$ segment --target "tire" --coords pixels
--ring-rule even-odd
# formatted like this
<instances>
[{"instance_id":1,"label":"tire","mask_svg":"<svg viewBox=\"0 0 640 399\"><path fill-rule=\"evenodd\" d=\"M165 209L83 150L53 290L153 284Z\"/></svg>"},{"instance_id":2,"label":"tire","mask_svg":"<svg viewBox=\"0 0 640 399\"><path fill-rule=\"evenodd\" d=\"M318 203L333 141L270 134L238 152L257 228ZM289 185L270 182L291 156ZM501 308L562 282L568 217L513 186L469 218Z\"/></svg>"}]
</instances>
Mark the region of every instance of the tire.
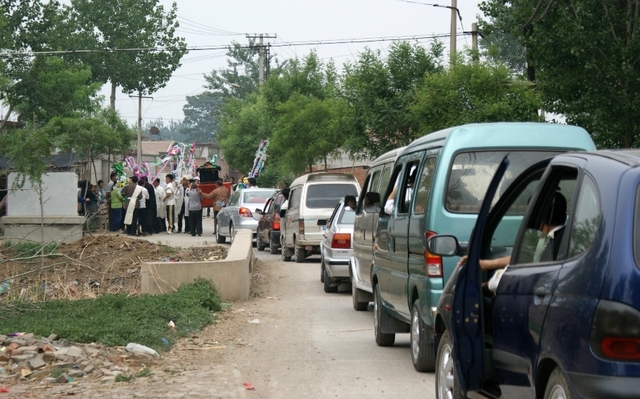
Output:
<instances>
[{"instance_id":1,"label":"tire","mask_svg":"<svg viewBox=\"0 0 640 399\"><path fill-rule=\"evenodd\" d=\"M381 326L383 318L388 317L383 310L379 285L376 285L374 289L374 325L375 341L378 346L392 346L395 341L395 333L382 333Z\"/></svg>"},{"instance_id":2,"label":"tire","mask_svg":"<svg viewBox=\"0 0 640 399\"><path fill-rule=\"evenodd\" d=\"M440 339L437 351L435 376L436 394L436 399L463 399L460 389L455 364L453 357L453 345L450 337L448 331L444 331Z\"/></svg>"},{"instance_id":3,"label":"tire","mask_svg":"<svg viewBox=\"0 0 640 399\"><path fill-rule=\"evenodd\" d=\"M270 254L278 254L278 251L279 247L278 247L276 242L272 239L271 238L269 245Z\"/></svg>"},{"instance_id":4,"label":"tire","mask_svg":"<svg viewBox=\"0 0 640 399\"><path fill-rule=\"evenodd\" d=\"M434 347L432 342L429 342L428 337L432 335L429 334L429 328L424 322L420 315L419 308L419 300L416 300L413 304L411 314L411 341L411 355L413 365L416 371L423 372L430 372L434 371L435 365Z\"/></svg>"},{"instance_id":5,"label":"tire","mask_svg":"<svg viewBox=\"0 0 640 399\"><path fill-rule=\"evenodd\" d=\"M560 369L556 367L553 371L550 376L545 390L544 397L546 399L571 399L572 397L565 378Z\"/></svg>"},{"instance_id":6,"label":"tire","mask_svg":"<svg viewBox=\"0 0 640 399\"><path fill-rule=\"evenodd\" d=\"M219 243L225 243L226 241L226 237L220 234L220 228L216 221L216 242Z\"/></svg>"},{"instance_id":7,"label":"tire","mask_svg":"<svg viewBox=\"0 0 640 399\"><path fill-rule=\"evenodd\" d=\"M291 259L291 255L289 255L289 253L284 243L283 241L282 243L283 238L281 236L281 256L283 261L286 262L290 261Z\"/></svg>"},{"instance_id":8,"label":"tire","mask_svg":"<svg viewBox=\"0 0 640 399\"><path fill-rule=\"evenodd\" d=\"M256 247L258 251L265 251L263 250L267 247L266 246L263 242L259 234L257 234L256 237Z\"/></svg>"},{"instance_id":9,"label":"tire","mask_svg":"<svg viewBox=\"0 0 640 399\"><path fill-rule=\"evenodd\" d=\"M299 247L296 242L294 249L295 262L298 263L303 263L305 259L305 251L304 247Z\"/></svg>"},{"instance_id":10,"label":"tire","mask_svg":"<svg viewBox=\"0 0 640 399\"><path fill-rule=\"evenodd\" d=\"M235 229L232 222L231 224L230 222L229 231L230 242L232 245L234 241Z\"/></svg>"},{"instance_id":11,"label":"tire","mask_svg":"<svg viewBox=\"0 0 640 399\"><path fill-rule=\"evenodd\" d=\"M363 302L357 301L357 294L360 290L356 287L354 279L353 278L351 282L352 292L352 298L353 306L354 310L359 311L366 311L368 308L368 302Z\"/></svg>"},{"instance_id":12,"label":"tire","mask_svg":"<svg viewBox=\"0 0 640 399\"><path fill-rule=\"evenodd\" d=\"M336 293L338 290L338 285L333 285L332 286L333 282L328 275L328 274L325 268L324 271L324 276L323 280L324 286L324 292L327 293Z\"/></svg>"}]
</instances>

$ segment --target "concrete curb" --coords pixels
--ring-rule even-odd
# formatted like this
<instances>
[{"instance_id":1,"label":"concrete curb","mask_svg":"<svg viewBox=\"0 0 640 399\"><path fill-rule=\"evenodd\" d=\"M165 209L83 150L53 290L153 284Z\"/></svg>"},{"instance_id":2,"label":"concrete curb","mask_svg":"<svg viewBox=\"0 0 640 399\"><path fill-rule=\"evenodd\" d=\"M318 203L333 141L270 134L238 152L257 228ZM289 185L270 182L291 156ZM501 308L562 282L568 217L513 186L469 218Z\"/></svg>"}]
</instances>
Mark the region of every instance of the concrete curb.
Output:
<instances>
[{"instance_id":1,"label":"concrete curb","mask_svg":"<svg viewBox=\"0 0 640 399\"><path fill-rule=\"evenodd\" d=\"M236 231L234 240L230 248L226 259L217 261L195 262L144 262L141 266L141 290L143 294L160 294L176 290L182 284L188 284L193 282L201 276L213 282L222 300L227 301L245 300L249 298L253 256L252 235L251 230L241 229Z\"/></svg>"}]
</instances>

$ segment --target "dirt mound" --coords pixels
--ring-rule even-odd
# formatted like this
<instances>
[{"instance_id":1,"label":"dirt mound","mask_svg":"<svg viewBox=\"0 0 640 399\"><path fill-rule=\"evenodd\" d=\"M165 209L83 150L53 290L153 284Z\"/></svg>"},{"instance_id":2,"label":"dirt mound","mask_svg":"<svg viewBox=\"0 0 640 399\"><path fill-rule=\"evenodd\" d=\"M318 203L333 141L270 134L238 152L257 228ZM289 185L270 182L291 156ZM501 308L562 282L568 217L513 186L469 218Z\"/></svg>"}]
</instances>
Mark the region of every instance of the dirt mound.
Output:
<instances>
[{"instance_id":1,"label":"dirt mound","mask_svg":"<svg viewBox=\"0 0 640 399\"><path fill-rule=\"evenodd\" d=\"M158 244L121 235L87 236L73 244L63 244L56 248L46 247L40 254L37 249L25 250L24 246L4 247L0 253L0 299L16 299L41 300L59 298L73 299L92 298L100 294L125 292L132 294L140 294L140 268L142 262L211 261L225 258L228 248L221 246L195 247L184 249Z\"/></svg>"}]
</instances>

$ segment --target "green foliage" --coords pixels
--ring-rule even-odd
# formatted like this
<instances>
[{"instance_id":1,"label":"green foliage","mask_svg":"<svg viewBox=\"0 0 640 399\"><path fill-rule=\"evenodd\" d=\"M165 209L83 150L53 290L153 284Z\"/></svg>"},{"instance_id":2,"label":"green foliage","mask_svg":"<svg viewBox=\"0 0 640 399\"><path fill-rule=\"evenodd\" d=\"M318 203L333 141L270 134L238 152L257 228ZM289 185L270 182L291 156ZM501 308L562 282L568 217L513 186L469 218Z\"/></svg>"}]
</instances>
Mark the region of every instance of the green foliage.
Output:
<instances>
[{"instance_id":1,"label":"green foliage","mask_svg":"<svg viewBox=\"0 0 640 399\"><path fill-rule=\"evenodd\" d=\"M91 65L95 80L123 87L123 92L148 95L165 86L172 74L180 65L180 60L187 50L185 39L176 35L176 30L179 26L177 19L177 6L175 2L167 11L158 0L139 0L135 1L125 0L99 1L93 0L72 0L72 15L80 31L75 33L93 48L100 49L161 48L162 50L152 51L102 52L83 56L83 60Z\"/></svg>"},{"instance_id":2,"label":"green foliage","mask_svg":"<svg viewBox=\"0 0 640 399\"><path fill-rule=\"evenodd\" d=\"M540 1L529 0L515 1L487 0L482 3L482 7L492 23L493 29L518 38L520 44L526 47L536 72L536 84L545 102L545 109L565 116L568 123L581 125L591 133L597 145L605 148L634 147L640 146L640 128L636 116L640 101L640 67L637 62L637 55L640 49L640 20L638 16L639 0L633 0L622 4L615 0L591 1L553 2L540 8Z\"/></svg>"},{"instance_id":3,"label":"green foliage","mask_svg":"<svg viewBox=\"0 0 640 399\"><path fill-rule=\"evenodd\" d=\"M540 121L536 111L542 106L536 93L526 81L512 77L509 69L504 66L458 62L452 69L439 73L427 74L422 85L416 93L415 102L410 108L417 127L416 137L438 130L468 123L511 121Z\"/></svg>"},{"instance_id":4,"label":"green foliage","mask_svg":"<svg viewBox=\"0 0 640 399\"><path fill-rule=\"evenodd\" d=\"M224 95L220 92L207 92L194 96L187 96L187 104L182 108L185 116L180 132L185 135L190 142L209 142L213 141L215 133L218 129L218 121L217 114L224 100Z\"/></svg>"},{"instance_id":5,"label":"green foliage","mask_svg":"<svg viewBox=\"0 0 640 399\"><path fill-rule=\"evenodd\" d=\"M58 244L52 243L44 245L43 244L35 243L22 242L22 243L13 244L5 243L4 246L6 249L10 250L13 258L22 258L35 256L37 254L47 255L48 254L52 254L58 249Z\"/></svg>"},{"instance_id":6,"label":"green foliage","mask_svg":"<svg viewBox=\"0 0 640 399\"><path fill-rule=\"evenodd\" d=\"M161 342L164 337L171 343L180 338L199 330L213 321L213 312L221 310L221 301L213 284L206 279L198 279L193 284L183 285L175 292L156 296L144 295L135 297L122 294L101 296L95 299L74 301L60 300L35 304L25 304L16 311L9 312L3 319L0 325L0 335L18 331L27 331L44 336L55 333L61 338L77 342L99 342L107 346L124 346L128 343L135 342L159 350L167 350L171 348ZM176 328L171 330L167 325L170 320L174 321ZM4 313L1 308L9 304L0 304L0 313Z\"/></svg>"}]
</instances>

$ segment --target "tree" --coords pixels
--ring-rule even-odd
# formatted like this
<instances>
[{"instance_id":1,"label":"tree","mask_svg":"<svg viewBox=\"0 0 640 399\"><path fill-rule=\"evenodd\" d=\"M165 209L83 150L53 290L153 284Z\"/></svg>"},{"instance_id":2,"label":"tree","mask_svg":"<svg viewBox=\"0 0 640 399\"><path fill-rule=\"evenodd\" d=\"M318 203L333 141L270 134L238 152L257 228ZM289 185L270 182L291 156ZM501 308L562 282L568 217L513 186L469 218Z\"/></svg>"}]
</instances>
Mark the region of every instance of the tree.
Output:
<instances>
[{"instance_id":1,"label":"tree","mask_svg":"<svg viewBox=\"0 0 640 399\"><path fill-rule=\"evenodd\" d=\"M542 103L530 84L522 78L514 77L510 69L505 66L459 61L450 69L443 72L426 74L422 84L416 92L415 101L411 106L409 117L413 119L417 128L416 137L449 127L470 123L509 121L538 121L542 119L536 114Z\"/></svg>"},{"instance_id":2,"label":"tree","mask_svg":"<svg viewBox=\"0 0 640 399\"><path fill-rule=\"evenodd\" d=\"M110 1L92 0L71 0L74 20L81 31L75 33L78 41L100 52L82 55L84 61L90 64L96 81L111 83L111 95L110 100L111 108L115 110L115 95L117 86L121 86L123 91L128 94L149 95L164 87L173 73L180 65L180 60L186 52L186 43L184 38L175 35L179 24L176 20L177 4L174 2L167 13L157 0L114 0ZM129 49L142 49L133 51Z\"/></svg>"},{"instance_id":3,"label":"tree","mask_svg":"<svg viewBox=\"0 0 640 399\"><path fill-rule=\"evenodd\" d=\"M639 19L640 0L631 0L622 4L616 0L605 0L597 2L578 0L570 2L550 2L544 6L538 1L529 0L517 1L488 0L482 3L481 8L490 19L495 29L514 36L525 46L535 69L535 82L543 97L546 110L564 115L568 123L581 125L591 133L596 144L601 147L635 147L640 145L640 125L636 117L640 101L640 66L637 62L637 55L640 48Z\"/></svg>"},{"instance_id":4,"label":"tree","mask_svg":"<svg viewBox=\"0 0 640 399\"><path fill-rule=\"evenodd\" d=\"M354 118L352 122L356 133L346 139L345 146L351 154L375 157L389 150L405 145L418 136L418 128L410 117L408 111L416 90L422 83L425 73L437 73L442 71L441 59L443 48L440 43L433 43L429 51L418 45L405 42L397 42L392 45L385 60L379 51L375 52L369 49L360 54L357 63L345 65L345 98L354 108Z\"/></svg>"},{"instance_id":5,"label":"tree","mask_svg":"<svg viewBox=\"0 0 640 399\"><path fill-rule=\"evenodd\" d=\"M182 108L185 116L181 131L189 141L198 142L208 142L213 141L219 124L217 115L221 106L224 101L224 96L222 92L210 92L208 91L198 95L187 97L187 104Z\"/></svg>"}]
</instances>

